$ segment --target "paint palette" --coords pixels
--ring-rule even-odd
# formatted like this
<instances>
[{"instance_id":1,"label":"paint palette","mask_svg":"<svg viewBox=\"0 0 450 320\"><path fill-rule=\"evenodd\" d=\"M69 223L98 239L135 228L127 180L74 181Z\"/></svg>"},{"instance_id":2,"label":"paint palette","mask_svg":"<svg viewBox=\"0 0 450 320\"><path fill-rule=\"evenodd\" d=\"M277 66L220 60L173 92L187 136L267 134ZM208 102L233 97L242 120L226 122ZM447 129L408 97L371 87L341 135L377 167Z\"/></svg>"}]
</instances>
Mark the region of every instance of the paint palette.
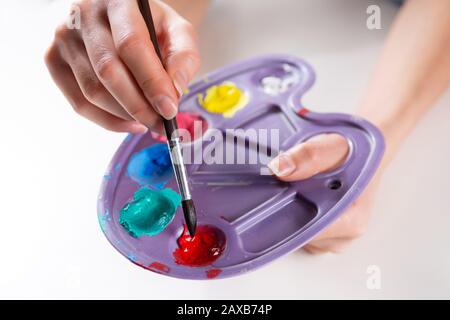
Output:
<instances>
[{"instance_id":1,"label":"paint palette","mask_svg":"<svg viewBox=\"0 0 450 320\"><path fill-rule=\"evenodd\" d=\"M130 205L136 192L143 188L154 190L178 189L163 144L164 138L151 133L127 137L115 154L103 181L98 203L98 214L101 227L111 244L122 254L139 266L169 276L193 279L223 278L238 275L261 266L302 246L335 220L356 198L369 182L381 160L384 149L383 137L375 127L363 119L343 114L320 114L308 110L301 104L301 98L314 82L314 71L305 61L294 57L281 55L272 55L252 59L228 66L211 73L190 87L190 91L182 98L180 109L186 117L180 120L185 128L189 126L189 119L203 119L196 139L183 140L183 154L200 155L200 161L194 157L187 168L190 179L192 196L196 204L199 229L213 232L197 238L200 247L213 242L219 243L221 247L205 248L211 259L205 259L203 263L185 263L179 259L197 258L179 246L192 243L192 239L186 238L182 209L178 207L173 218L165 216L166 223L156 235L134 236L123 227L120 220L121 210ZM270 158L309 138L322 133L338 133L348 140L350 149L347 159L339 168L293 183L281 182L269 174L266 165ZM207 109L202 103L208 94L220 94L241 104L231 112L222 113L211 103ZM231 84L240 89L238 93L229 85L224 92L214 91L221 84ZM153 205L149 199L145 205Z\"/></svg>"}]
</instances>

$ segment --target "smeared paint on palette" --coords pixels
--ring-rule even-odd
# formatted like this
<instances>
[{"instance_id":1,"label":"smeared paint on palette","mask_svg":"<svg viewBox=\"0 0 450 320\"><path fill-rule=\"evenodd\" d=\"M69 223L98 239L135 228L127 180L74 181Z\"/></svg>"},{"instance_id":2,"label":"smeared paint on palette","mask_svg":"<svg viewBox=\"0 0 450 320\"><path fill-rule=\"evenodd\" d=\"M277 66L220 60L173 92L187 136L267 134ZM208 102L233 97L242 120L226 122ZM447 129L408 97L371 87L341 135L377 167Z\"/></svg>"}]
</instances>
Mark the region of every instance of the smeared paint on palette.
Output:
<instances>
[{"instance_id":1,"label":"smeared paint on palette","mask_svg":"<svg viewBox=\"0 0 450 320\"><path fill-rule=\"evenodd\" d=\"M300 76L298 72L289 64L285 64L280 67L271 70L271 74L263 77L260 81L261 82L262 90L267 94L272 96L276 96L284 93L288 91L289 89L300 81Z\"/></svg>"},{"instance_id":2,"label":"smeared paint on palette","mask_svg":"<svg viewBox=\"0 0 450 320\"><path fill-rule=\"evenodd\" d=\"M171 189L153 190L144 187L138 190L134 195L133 201L130 202L125 205L120 212L120 217L119 222L127 231L131 236L138 238L144 235L147 236L153 236L162 232L173 219L175 213L177 208L181 203L181 196Z\"/></svg>"},{"instance_id":3,"label":"smeared paint on palette","mask_svg":"<svg viewBox=\"0 0 450 320\"><path fill-rule=\"evenodd\" d=\"M210 225L199 225L197 229L195 236L191 237L185 225L183 232L177 242L179 247L174 251L173 255L177 264L193 267L198 267L210 265L220 257L225 248L226 240L224 233L220 230Z\"/></svg>"},{"instance_id":4,"label":"smeared paint on palette","mask_svg":"<svg viewBox=\"0 0 450 320\"><path fill-rule=\"evenodd\" d=\"M222 270L220 269L211 269L206 271L206 275L208 279L213 279L220 275L222 272Z\"/></svg>"},{"instance_id":5,"label":"smeared paint on palette","mask_svg":"<svg viewBox=\"0 0 450 320\"><path fill-rule=\"evenodd\" d=\"M170 268L166 265L160 262L155 261L149 265L148 265L147 269L148 269L152 271L159 273L168 273L170 272Z\"/></svg>"},{"instance_id":6,"label":"smeared paint on palette","mask_svg":"<svg viewBox=\"0 0 450 320\"><path fill-rule=\"evenodd\" d=\"M198 94L198 103L206 110L211 113L215 113L222 114L224 117L229 118L233 117L236 113L238 111L246 106L249 100L248 95L239 88L232 82L225 82L219 85L215 85L207 89L205 94Z\"/></svg>"}]
</instances>

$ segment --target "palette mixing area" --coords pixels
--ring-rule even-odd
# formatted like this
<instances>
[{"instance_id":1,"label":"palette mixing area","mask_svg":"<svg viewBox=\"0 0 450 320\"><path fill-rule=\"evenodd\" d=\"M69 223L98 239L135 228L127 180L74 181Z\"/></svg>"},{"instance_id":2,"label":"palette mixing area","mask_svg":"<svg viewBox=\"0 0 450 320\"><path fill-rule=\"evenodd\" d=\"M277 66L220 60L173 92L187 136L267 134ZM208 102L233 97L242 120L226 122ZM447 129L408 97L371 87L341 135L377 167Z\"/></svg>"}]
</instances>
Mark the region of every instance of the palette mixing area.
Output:
<instances>
[{"instance_id":1,"label":"palette mixing area","mask_svg":"<svg viewBox=\"0 0 450 320\"><path fill-rule=\"evenodd\" d=\"M314 82L314 72L306 62L295 57L282 55L271 55L247 60L212 72L191 86L189 91L182 98L177 119L181 131L184 159L190 159L187 169L198 216L198 227L195 237L191 238L185 228L178 191L165 138L154 133L128 136L117 150L104 177L98 203L98 214L100 225L110 243L133 263L148 270L173 277L193 279L208 279L230 277L252 270L302 246L337 218L356 198L366 186L380 163L384 149L384 140L378 129L365 120L346 114L323 114L310 111L302 105L301 98ZM270 174L267 168L268 161L280 152L321 133L336 133L345 137L350 145L348 157L341 166L329 172L318 174L306 180L289 183L280 181Z\"/></svg>"}]
</instances>

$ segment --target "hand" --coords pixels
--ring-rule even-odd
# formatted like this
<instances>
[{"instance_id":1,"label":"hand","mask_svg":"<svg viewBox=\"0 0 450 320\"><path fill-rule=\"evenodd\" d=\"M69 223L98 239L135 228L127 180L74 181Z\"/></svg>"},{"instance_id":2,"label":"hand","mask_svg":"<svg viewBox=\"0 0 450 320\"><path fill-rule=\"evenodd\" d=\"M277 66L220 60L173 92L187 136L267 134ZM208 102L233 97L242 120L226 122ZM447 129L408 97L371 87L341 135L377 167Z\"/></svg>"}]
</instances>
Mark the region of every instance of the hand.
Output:
<instances>
[{"instance_id":1,"label":"hand","mask_svg":"<svg viewBox=\"0 0 450 320\"><path fill-rule=\"evenodd\" d=\"M287 181L293 181L306 179L316 174L334 169L344 162L349 150L348 144L345 138L337 134L322 134L314 137L305 142L298 145L287 151L282 153L269 164L270 169L275 173L280 180ZM362 235L369 221L373 198L378 180L376 176L369 186L357 200L332 224L319 234L303 248L310 253L340 252L353 240Z\"/></svg>"},{"instance_id":2,"label":"hand","mask_svg":"<svg viewBox=\"0 0 450 320\"><path fill-rule=\"evenodd\" d=\"M57 28L54 40L46 54L45 61L54 80L77 113L107 129L122 132L143 133L149 128L161 130L160 114L168 120L176 115L179 98L198 69L200 61L195 32L193 26L165 4L156 0L150 2L157 35L166 70L160 62L152 45L149 34L136 1L106 0L82 0L77 2L81 15L81 30L71 29L64 24Z\"/></svg>"}]
</instances>

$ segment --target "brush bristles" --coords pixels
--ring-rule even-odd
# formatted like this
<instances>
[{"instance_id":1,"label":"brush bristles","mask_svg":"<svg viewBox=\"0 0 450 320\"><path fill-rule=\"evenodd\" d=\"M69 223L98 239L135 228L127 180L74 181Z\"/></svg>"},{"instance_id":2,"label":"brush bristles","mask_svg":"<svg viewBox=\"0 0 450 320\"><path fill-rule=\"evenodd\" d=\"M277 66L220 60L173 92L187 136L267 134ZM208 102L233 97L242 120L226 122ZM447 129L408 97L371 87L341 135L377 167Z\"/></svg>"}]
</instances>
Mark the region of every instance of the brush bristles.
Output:
<instances>
[{"instance_id":1,"label":"brush bristles","mask_svg":"<svg viewBox=\"0 0 450 320\"><path fill-rule=\"evenodd\" d=\"M197 218L196 211L193 201L191 199L182 201L182 207L186 223L189 233L191 237L194 237L196 229L197 222Z\"/></svg>"}]
</instances>

